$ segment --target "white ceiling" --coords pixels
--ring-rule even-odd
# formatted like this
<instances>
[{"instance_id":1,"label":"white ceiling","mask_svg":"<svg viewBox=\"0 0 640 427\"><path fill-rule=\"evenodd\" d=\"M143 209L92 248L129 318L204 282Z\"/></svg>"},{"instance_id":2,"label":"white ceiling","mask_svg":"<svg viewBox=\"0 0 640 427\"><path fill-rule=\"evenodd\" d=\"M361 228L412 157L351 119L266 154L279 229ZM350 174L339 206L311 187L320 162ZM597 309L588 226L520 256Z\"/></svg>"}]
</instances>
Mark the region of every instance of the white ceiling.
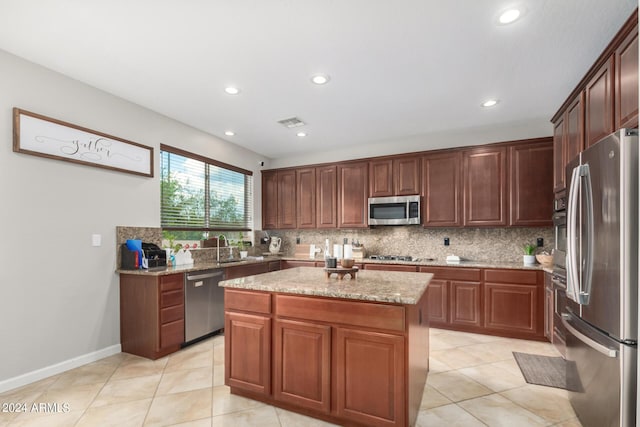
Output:
<instances>
[{"instance_id":1,"label":"white ceiling","mask_svg":"<svg viewBox=\"0 0 640 427\"><path fill-rule=\"evenodd\" d=\"M425 136L425 150L429 144L428 135L450 130L507 126L512 123L546 124L637 5L636 0L161 0L0 0L0 48L271 158L283 158L317 151ZM508 26L495 25L498 13L514 3L527 8L522 20ZM307 138L296 137L297 129L286 129L276 122L296 115L306 122ZM331 75L330 83L324 86L310 84L310 75L320 72ZM494 109L481 109L480 103L490 96L502 100ZM243 91L237 96L225 95L223 88L235 84ZM237 135L229 138L223 133L231 128Z\"/></svg>"}]
</instances>

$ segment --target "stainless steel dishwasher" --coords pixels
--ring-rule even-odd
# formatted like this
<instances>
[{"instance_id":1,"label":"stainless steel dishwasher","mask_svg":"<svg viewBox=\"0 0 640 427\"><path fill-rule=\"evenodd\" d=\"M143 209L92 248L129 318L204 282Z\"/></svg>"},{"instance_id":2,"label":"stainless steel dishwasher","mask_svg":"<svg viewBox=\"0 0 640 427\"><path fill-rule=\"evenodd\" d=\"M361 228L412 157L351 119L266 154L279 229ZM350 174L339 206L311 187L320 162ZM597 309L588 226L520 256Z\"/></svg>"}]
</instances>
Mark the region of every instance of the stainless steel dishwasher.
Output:
<instances>
[{"instance_id":1,"label":"stainless steel dishwasher","mask_svg":"<svg viewBox=\"0 0 640 427\"><path fill-rule=\"evenodd\" d=\"M185 273L185 345L212 334L224 328L224 289L218 286L219 281L223 278L223 269L212 269L189 273Z\"/></svg>"}]
</instances>

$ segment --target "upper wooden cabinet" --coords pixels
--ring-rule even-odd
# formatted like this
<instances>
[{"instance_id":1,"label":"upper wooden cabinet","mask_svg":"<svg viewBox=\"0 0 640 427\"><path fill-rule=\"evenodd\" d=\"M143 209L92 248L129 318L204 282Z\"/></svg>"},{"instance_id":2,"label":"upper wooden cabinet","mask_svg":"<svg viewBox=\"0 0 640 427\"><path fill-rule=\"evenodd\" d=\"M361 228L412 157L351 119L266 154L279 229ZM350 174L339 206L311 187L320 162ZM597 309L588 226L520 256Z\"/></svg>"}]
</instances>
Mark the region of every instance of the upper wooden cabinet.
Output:
<instances>
[{"instance_id":1,"label":"upper wooden cabinet","mask_svg":"<svg viewBox=\"0 0 640 427\"><path fill-rule=\"evenodd\" d=\"M304 168L296 169L296 222L297 228L316 228L316 168Z\"/></svg>"},{"instance_id":2,"label":"upper wooden cabinet","mask_svg":"<svg viewBox=\"0 0 640 427\"><path fill-rule=\"evenodd\" d=\"M553 160L553 146L549 139L539 142L514 145L509 148L510 190L510 224L518 226L552 226L553 200L553 188L552 175L548 173L549 167Z\"/></svg>"},{"instance_id":3,"label":"upper wooden cabinet","mask_svg":"<svg viewBox=\"0 0 640 427\"><path fill-rule=\"evenodd\" d=\"M368 227L367 205L368 201L368 174L369 166L367 162L358 162L341 164L337 166L338 180L338 228L363 228Z\"/></svg>"},{"instance_id":4,"label":"upper wooden cabinet","mask_svg":"<svg viewBox=\"0 0 640 427\"><path fill-rule=\"evenodd\" d=\"M613 68L613 58L611 58L603 64L587 85L585 89L585 148L589 147L608 135L614 131L613 98L614 77Z\"/></svg>"},{"instance_id":5,"label":"upper wooden cabinet","mask_svg":"<svg viewBox=\"0 0 640 427\"><path fill-rule=\"evenodd\" d=\"M406 156L386 159L374 160L369 162L369 197L380 197L410 195L416 195L420 193L420 158L417 156Z\"/></svg>"},{"instance_id":6,"label":"upper wooden cabinet","mask_svg":"<svg viewBox=\"0 0 640 427\"><path fill-rule=\"evenodd\" d=\"M273 229L278 228L278 190L277 171L262 171L262 225L263 229Z\"/></svg>"},{"instance_id":7,"label":"upper wooden cabinet","mask_svg":"<svg viewBox=\"0 0 640 427\"><path fill-rule=\"evenodd\" d=\"M615 61L615 93L614 97L615 101L615 129L638 127L638 52L639 48L638 43L638 26L636 26L615 51L614 55Z\"/></svg>"},{"instance_id":8,"label":"upper wooden cabinet","mask_svg":"<svg viewBox=\"0 0 640 427\"><path fill-rule=\"evenodd\" d=\"M291 228L296 228L297 221L296 220L296 170L287 170L285 171L279 171L277 179L278 183L278 228L284 229Z\"/></svg>"},{"instance_id":9,"label":"upper wooden cabinet","mask_svg":"<svg viewBox=\"0 0 640 427\"><path fill-rule=\"evenodd\" d=\"M369 161L369 197L378 197L393 196L394 194L393 181L393 161L390 159L385 159L381 160Z\"/></svg>"},{"instance_id":10,"label":"upper wooden cabinet","mask_svg":"<svg viewBox=\"0 0 640 427\"><path fill-rule=\"evenodd\" d=\"M422 176L423 180L422 189L422 208L423 226L430 227L460 226L462 222L462 197L461 174L462 154L458 150L428 155L422 157Z\"/></svg>"},{"instance_id":11,"label":"upper wooden cabinet","mask_svg":"<svg viewBox=\"0 0 640 427\"><path fill-rule=\"evenodd\" d=\"M337 228L337 166L325 166L316 168L316 203L317 215L316 224L317 228Z\"/></svg>"},{"instance_id":12,"label":"upper wooden cabinet","mask_svg":"<svg viewBox=\"0 0 640 427\"><path fill-rule=\"evenodd\" d=\"M625 127L636 127L638 122L638 17L636 9L567 99L551 120L554 126L554 191L557 193L565 190L565 166L582 151L616 130Z\"/></svg>"},{"instance_id":13,"label":"upper wooden cabinet","mask_svg":"<svg viewBox=\"0 0 640 427\"><path fill-rule=\"evenodd\" d=\"M503 146L497 147L486 147L463 151L463 165L464 177L463 181L464 193L464 226L504 226L508 224L507 205L508 200L507 193L507 149Z\"/></svg>"}]
</instances>

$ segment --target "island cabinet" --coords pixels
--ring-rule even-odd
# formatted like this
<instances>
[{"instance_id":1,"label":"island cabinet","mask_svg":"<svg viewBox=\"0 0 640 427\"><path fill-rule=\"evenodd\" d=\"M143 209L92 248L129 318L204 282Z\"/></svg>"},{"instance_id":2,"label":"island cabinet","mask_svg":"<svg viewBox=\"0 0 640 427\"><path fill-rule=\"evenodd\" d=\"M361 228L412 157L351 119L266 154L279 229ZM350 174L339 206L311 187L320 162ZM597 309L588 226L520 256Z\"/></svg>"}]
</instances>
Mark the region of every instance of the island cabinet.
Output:
<instances>
[{"instance_id":1,"label":"island cabinet","mask_svg":"<svg viewBox=\"0 0 640 427\"><path fill-rule=\"evenodd\" d=\"M336 298L225 288L226 313L225 334L225 380L232 393L259 400L284 408L342 425L359 426L413 426L419 409L428 369L428 333L426 292L417 304L408 305L359 301Z\"/></svg>"},{"instance_id":2,"label":"island cabinet","mask_svg":"<svg viewBox=\"0 0 640 427\"><path fill-rule=\"evenodd\" d=\"M183 273L158 276L149 276L137 274L128 274L120 273L120 331L122 351L128 353L152 359L156 359L179 350L184 340L184 277Z\"/></svg>"}]
</instances>

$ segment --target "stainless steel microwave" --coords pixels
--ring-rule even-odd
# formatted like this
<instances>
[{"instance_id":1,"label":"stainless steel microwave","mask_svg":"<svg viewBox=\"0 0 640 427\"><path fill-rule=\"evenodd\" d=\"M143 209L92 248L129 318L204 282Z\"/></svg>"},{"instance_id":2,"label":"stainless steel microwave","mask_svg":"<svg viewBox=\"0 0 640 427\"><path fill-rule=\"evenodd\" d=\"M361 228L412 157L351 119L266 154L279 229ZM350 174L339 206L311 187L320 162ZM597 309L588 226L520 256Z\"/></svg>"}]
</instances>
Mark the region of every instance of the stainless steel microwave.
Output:
<instances>
[{"instance_id":1,"label":"stainless steel microwave","mask_svg":"<svg viewBox=\"0 0 640 427\"><path fill-rule=\"evenodd\" d=\"M405 225L420 224L420 195L413 196L377 197L368 199L368 210L369 214L368 225Z\"/></svg>"}]
</instances>

